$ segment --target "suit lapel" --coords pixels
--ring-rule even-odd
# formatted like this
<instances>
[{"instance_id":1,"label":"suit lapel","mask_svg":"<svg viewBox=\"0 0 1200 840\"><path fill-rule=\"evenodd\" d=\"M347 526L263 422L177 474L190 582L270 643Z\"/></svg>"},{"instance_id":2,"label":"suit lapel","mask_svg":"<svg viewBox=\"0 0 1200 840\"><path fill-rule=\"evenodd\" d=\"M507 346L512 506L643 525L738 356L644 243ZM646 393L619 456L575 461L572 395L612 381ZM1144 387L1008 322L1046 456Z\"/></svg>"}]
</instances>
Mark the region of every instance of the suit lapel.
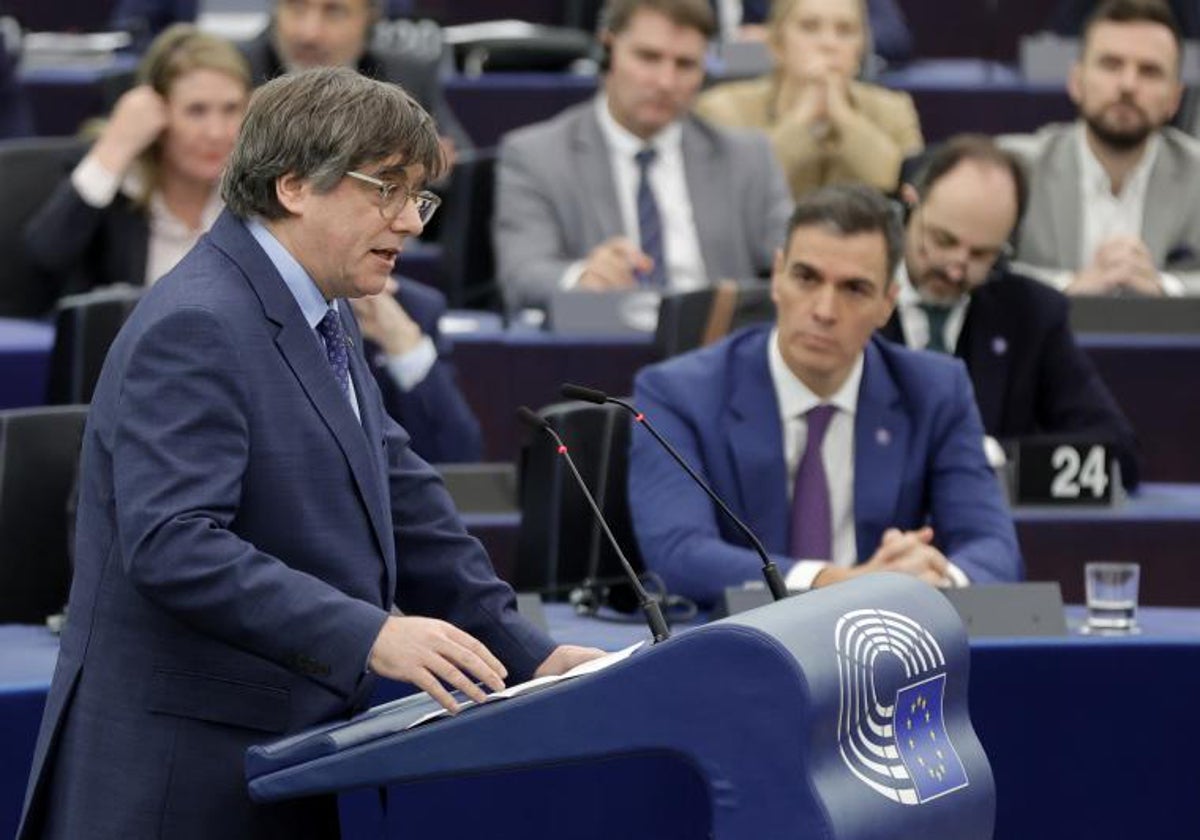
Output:
<instances>
[{"instance_id":1,"label":"suit lapel","mask_svg":"<svg viewBox=\"0 0 1200 840\"><path fill-rule=\"evenodd\" d=\"M1176 159L1166 137L1161 136L1158 153L1149 176L1144 207L1141 235L1150 252L1156 266L1165 267L1167 257L1173 245L1180 225L1180 209L1189 204L1188 191L1194 189L1194 181L1179 170Z\"/></svg>"},{"instance_id":2,"label":"suit lapel","mask_svg":"<svg viewBox=\"0 0 1200 840\"><path fill-rule=\"evenodd\" d=\"M965 361L973 383L986 383L986 387L977 387L975 396L985 428L1000 428L1002 424L1005 396L1008 392L1007 384L1011 361L1011 341L999 318L990 284L1004 281L998 278L990 281L973 293L955 355Z\"/></svg>"},{"instance_id":3,"label":"suit lapel","mask_svg":"<svg viewBox=\"0 0 1200 840\"><path fill-rule=\"evenodd\" d=\"M759 335L738 344L732 351L730 378L733 383L728 411L728 433L729 461L734 467L743 512L749 525L762 539L768 551L787 553L789 514L787 479L778 399L771 379L767 358L767 341L771 330L763 329Z\"/></svg>"},{"instance_id":4,"label":"suit lapel","mask_svg":"<svg viewBox=\"0 0 1200 840\"><path fill-rule=\"evenodd\" d=\"M367 434L331 372L319 338L306 322L298 305L272 263L240 221L226 211L217 221L211 235L213 242L238 264L262 303L265 316L278 327L275 342L281 354L324 423L330 430L346 458L360 495L367 509L384 557L392 556L388 510L380 480L379 453L368 445ZM359 351L350 353L352 362L360 371L356 376L358 383L362 382L361 365L356 358ZM360 408L366 417L368 399L360 396ZM358 394L371 393L359 387ZM358 334L348 327L347 334ZM343 312L343 323L349 317ZM380 440L377 429L374 439Z\"/></svg>"},{"instance_id":5,"label":"suit lapel","mask_svg":"<svg viewBox=\"0 0 1200 840\"><path fill-rule=\"evenodd\" d=\"M572 144L574 159L573 170L583 186L585 216L589 211L597 227L597 236L588 238L598 242L614 236L625 235L608 148L603 136L592 104L587 104L576 125Z\"/></svg>"},{"instance_id":6,"label":"suit lapel","mask_svg":"<svg viewBox=\"0 0 1200 840\"><path fill-rule=\"evenodd\" d=\"M372 398L375 392L373 377L363 355L363 341L352 312L343 300L339 305L339 311L346 326L346 334L351 345L349 355L350 373L357 394L361 421L360 431L367 444L367 468L371 469L377 491L373 499L369 494L364 494L375 530L385 560L386 572L384 603L390 603L396 584L395 544L391 529L388 465L384 456L383 409L380 401Z\"/></svg>"},{"instance_id":7,"label":"suit lapel","mask_svg":"<svg viewBox=\"0 0 1200 840\"><path fill-rule=\"evenodd\" d=\"M854 446L854 517L856 525L856 542L860 561L866 561L877 547L878 535L896 521L897 502L910 435L910 421L901 404L900 394L875 342L871 341L866 345L864 366L855 419Z\"/></svg>"},{"instance_id":8,"label":"suit lapel","mask_svg":"<svg viewBox=\"0 0 1200 840\"><path fill-rule=\"evenodd\" d=\"M727 190L717 151L711 142L690 119L684 119L682 126L681 145L685 176L698 241L706 270L712 280L737 278L722 278L715 276L715 267L729 262L727 251L731 246L728 241L731 233L728 210L731 193Z\"/></svg>"},{"instance_id":9,"label":"suit lapel","mask_svg":"<svg viewBox=\"0 0 1200 840\"><path fill-rule=\"evenodd\" d=\"M1051 211L1051 221L1059 266L1076 266L1080 260L1081 239L1080 218L1082 209L1080 188L1081 170L1077 147L1073 132L1067 132L1059 141L1059 147L1052 156L1051 172L1062 171L1062 178L1050 177L1043 186L1048 195L1048 200Z\"/></svg>"}]
</instances>

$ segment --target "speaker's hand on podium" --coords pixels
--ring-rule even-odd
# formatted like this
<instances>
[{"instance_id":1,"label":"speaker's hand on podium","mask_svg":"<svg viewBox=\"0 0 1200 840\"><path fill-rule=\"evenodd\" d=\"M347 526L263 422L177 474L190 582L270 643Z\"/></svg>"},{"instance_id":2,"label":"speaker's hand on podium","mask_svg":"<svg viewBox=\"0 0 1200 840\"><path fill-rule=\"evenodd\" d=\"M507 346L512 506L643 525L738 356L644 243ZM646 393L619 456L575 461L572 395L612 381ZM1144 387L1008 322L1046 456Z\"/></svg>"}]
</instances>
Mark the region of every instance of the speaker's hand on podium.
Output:
<instances>
[{"instance_id":1,"label":"speaker's hand on podium","mask_svg":"<svg viewBox=\"0 0 1200 840\"><path fill-rule=\"evenodd\" d=\"M368 665L371 671L386 678L410 683L426 692L451 713L458 712L458 705L443 683L449 684L476 702L483 702L488 691L502 691L507 672L501 662L477 639L447 622L418 616L389 616L385 622L371 650ZM561 646L548 658L547 663L560 651Z\"/></svg>"},{"instance_id":2,"label":"speaker's hand on podium","mask_svg":"<svg viewBox=\"0 0 1200 840\"><path fill-rule=\"evenodd\" d=\"M534 674L535 678L560 675L584 663L606 655L605 651L596 648L571 645L560 645L539 665Z\"/></svg>"}]
</instances>

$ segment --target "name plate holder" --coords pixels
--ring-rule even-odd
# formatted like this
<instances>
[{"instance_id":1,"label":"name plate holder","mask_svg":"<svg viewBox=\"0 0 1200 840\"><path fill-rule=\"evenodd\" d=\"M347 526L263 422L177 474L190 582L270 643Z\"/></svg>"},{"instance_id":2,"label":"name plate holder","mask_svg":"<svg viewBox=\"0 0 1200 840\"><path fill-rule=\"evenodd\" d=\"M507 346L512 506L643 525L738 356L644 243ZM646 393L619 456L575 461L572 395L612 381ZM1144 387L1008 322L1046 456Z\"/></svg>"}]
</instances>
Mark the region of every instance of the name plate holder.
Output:
<instances>
[{"instance_id":1,"label":"name plate holder","mask_svg":"<svg viewBox=\"0 0 1200 840\"><path fill-rule=\"evenodd\" d=\"M1077 437L1056 438L1042 437L1014 440L1009 444L1010 497L1016 505L1067 507L1115 507L1123 503L1125 497L1114 449L1110 441Z\"/></svg>"}]
</instances>

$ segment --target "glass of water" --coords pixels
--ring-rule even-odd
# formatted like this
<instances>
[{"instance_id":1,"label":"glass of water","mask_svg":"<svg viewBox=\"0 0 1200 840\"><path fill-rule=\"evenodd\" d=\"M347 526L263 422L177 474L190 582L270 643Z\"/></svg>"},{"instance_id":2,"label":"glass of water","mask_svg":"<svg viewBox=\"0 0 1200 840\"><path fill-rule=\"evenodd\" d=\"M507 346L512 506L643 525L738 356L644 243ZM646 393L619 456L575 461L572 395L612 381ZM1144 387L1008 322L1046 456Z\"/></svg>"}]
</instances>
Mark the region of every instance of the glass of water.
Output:
<instances>
[{"instance_id":1,"label":"glass of water","mask_svg":"<svg viewBox=\"0 0 1200 840\"><path fill-rule=\"evenodd\" d=\"M1102 634L1126 634L1139 632L1136 621L1140 568L1138 563L1092 562L1085 565L1085 579L1087 610L1087 620L1082 632Z\"/></svg>"}]
</instances>

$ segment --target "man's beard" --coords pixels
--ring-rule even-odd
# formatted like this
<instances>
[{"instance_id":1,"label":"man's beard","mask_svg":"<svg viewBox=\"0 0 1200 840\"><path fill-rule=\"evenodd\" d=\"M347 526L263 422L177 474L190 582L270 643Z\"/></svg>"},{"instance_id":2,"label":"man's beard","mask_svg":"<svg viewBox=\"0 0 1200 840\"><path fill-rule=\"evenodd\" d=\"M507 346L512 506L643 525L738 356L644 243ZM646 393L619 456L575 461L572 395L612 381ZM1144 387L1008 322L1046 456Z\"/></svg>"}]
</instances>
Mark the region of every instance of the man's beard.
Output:
<instances>
[{"instance_id":1,"label":"man's beard","mask_svg":"<svg viewBox=\"0 0 1200 840\"><path fill-rule=\"evenodd\" d=\"M959 282L953 282L941 267L934 266L927 269L914 284L919 296L923 302L940 306L952 306L972 291L972 285L964 279ZM941 281L936 287L931 281Z\"/></svg>"},{"instance_id":2,"label":"man's beard","mask_svg":"<svg viewBox=\"0 0 1200 840\"><path fill-rule=\"evenodd\" d=\"M1152 133L1158 130L1159 126L1154 125L1142 109L1127 100L1123 100L1118 104L1123 104L1134 108L1144 119L1139 125L1127 128L1115 128L1104 121L1105 108L1098 112L1083 115L1086 124L1094 136L1104 144L1114 150L1124 152L1131 151L1141 146Z\"/></svg>"}]
</instances>

